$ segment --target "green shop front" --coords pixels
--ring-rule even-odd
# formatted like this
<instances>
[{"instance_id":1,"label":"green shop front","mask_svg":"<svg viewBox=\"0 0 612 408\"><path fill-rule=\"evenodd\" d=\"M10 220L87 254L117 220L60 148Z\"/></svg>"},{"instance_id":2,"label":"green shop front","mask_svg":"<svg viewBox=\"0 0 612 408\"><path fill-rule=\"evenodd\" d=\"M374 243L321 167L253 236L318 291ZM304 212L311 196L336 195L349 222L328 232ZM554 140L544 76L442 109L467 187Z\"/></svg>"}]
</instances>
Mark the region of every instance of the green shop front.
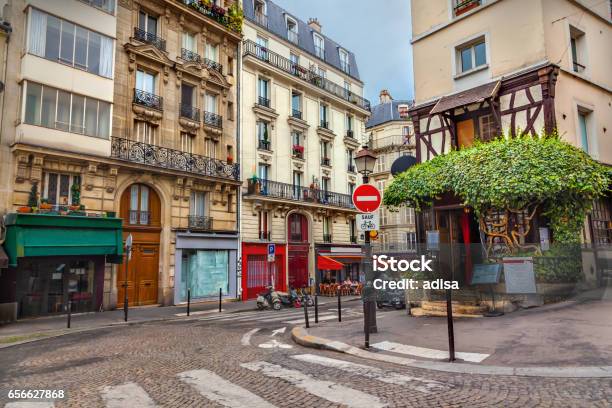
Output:
<instances>
[{"instance_id":1,"label":"green shop front","mask_svg":"<svg viewBox=\"0 0 612 408\"><path fill-rule=\"evenodd\" d=\"M64 313L70 301L73 313L95 311L101 308L103 296L105 267L107 263L122 263L122 220L118 218L109 218L98 216L72 216L41 214L12 213L5 216L6 238L3 246L8 258L8 268L0 269L0 322L19 318Z\"/></svg>"}]
</instances>

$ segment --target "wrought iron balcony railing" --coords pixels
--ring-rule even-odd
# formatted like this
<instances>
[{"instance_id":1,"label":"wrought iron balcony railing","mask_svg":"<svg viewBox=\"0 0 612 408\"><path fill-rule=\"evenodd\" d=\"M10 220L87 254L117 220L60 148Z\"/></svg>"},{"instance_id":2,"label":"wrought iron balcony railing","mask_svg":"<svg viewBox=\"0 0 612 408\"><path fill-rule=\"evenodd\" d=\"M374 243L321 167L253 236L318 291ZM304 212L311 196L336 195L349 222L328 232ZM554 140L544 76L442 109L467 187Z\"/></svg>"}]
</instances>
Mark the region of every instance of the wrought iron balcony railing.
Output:
<instances>
[{"instance_id":1,"label":"wrought iron balcony railing","mask_svg":"<svg viewBox=\"0 0 612 408\"><path fill-rule=\"evenodd\" d=\"M370 110L370 102L366 99L359 96L339 85L327 79L322 77L313 71L303 67L282 56L263 47L251 40L244 40L244 47L243 56L250 55L302 80L320 88L331 94L348 101L366 110Z\"/></svg>"},{"instance_id":2,"label":"wrought iron balcony railing","mask_svg":"<svg viewBox=\"0 0 612 408\"><path fill-rule=\"evenodd\" d=\"M138 164L142 164L154 167L191 173L201 175L236 180L240 179L239 165L237 163L231 164L217 159L145 143L123 138L115 137L111 137L111 158Z\"/></svg>"},{"instance_id":3,"label":"wrought iron balcony railing","mask_svg":"<svg viewBox=\"0 0 612 408\"><path fill-rule=\"evenodd\" d=\"M352 130L347 130L346 135L346 137L354 139L355 138L354 135L354 131Z\"/></svg>"},{"instance_id":4,"label":"wrought iron balcony railing","mask_svg":"<svg viewBox=\"0 0 612 408\"><path fill-rule=\"evenodd\" d=\"M217 114L210 112L208 112L204 111L204 123L211 126L219 128L222 128L223 121L221 116Z\"/></svg>"},{"instance_id":5,"label":"wrought iron balcony railing","mask_svg":"<svg viewBox=\"0 0 612 408\"><path fill-rule=\"evenodd\" d=\"M212 231L213 219L212 217L193 215L188 215L188 229L192 231Z\"/></svg>"},{"instance_id":6,"label":"wrought iron balcony railing","mask_svg":"<svg viewBox=\"0 0 612 408\"><path fill-rule=\"evenodd\" d=\"M266 150L270 151L271 149L271 145L270 141L264 140L258 140L258 149Z\"/></svg>"},{"instance_id":7,"label":"wrought iron balcony railing","mask_svg":"<svg viewBox=\"0 0 612 408\"><path fill-rule=\"evenodd\" d=\"M477 7L481 4L481 0L456 0L456 4L454 8L454 16L458 16L472 9Z\"/></svg>"},{"instance_id":8,"label":"wrought iron balcony railing","mask_svg":"<svg viewBox=\"0 0 612 408\"><path fill-rule=\"evenodd\" d=\"M368 142L368 147L373 150L381 149L391 147L400 147L404 146L406 147L410 147L414 146L414 138L410 135L393 135L380 138L371 138Z\"/></svg>"},{"instance_id":9,"label":"wrought iron balcony railing","mask_svg":"<svg viewBox=\"0 0 612 408\"><path fill-rule=\"evenodd\" d=\"M323 234L323 242L327 243L331 243L332 241L332 235L330 234Z\"/></svg>"},{"instance_id":10,"label":"wrought iron balcony railing","mask_svg":"<svg viewBox=\"0 0 612 408\"><path fill-rule=\"evenodd\" d=\"M326 157L323 157L321 160L321 164L325 166L331 166L331 159Z\"/></svg>"},{"instance_id":11,"label":"wrought iron balcony railing","mask_svg":"<svg viewBox=\"0 0 612 408\"><path fill-rule=\"evenodd\" d=\"M150 221L150 212L146 211L134 210L130 210L129 213L129 224L134 225L149 225Z\"/></svg>"},{"instance_id":12,"label":"wrought iron balcony railing","mask_svg":"<svg viewBox=\"0 0 612 408\"><path fill-rule=\"evenodd\" d=\"M321 120L320 123L320 127L325 129L329 129L329 122L327 121Z\"/></svg>"},{"instance_id":13,"label":"wrought iron balcony railing","mask_svg":"<svg viewBox=\"0 0 612 408\"><path fill-rule=\"evenodd\" d=\"M200 121L200 113L199 109L194 107L190 105L181 104L180 107L180 115L181 117L189 119L193 121L198 122Z\"/></svg>"},{"instance_id":14,"label":"wrought iron balcony railing","mask_svg":"<svg viewBox=\"0 0 612 408\"><path fill-rule=\"evenodd\" d=\"M351 164L350 163L347 167L347 171L352 173L356 173L356 169L355 165Z\"/></svg>"},{"instance_id":15,"label":"wrought iron balcony railing","mask_svg":"<svg viewBox=\"0 0 612 408\"><path fill-rule=\"evenodd\" d=\"M136 104L148 107L154 109L159 110L163 110L163 98L160 96L137 89L134 89L134 98L133 102Z\"/></svg>"},{"instance_id":16,"label":"wrought iron balcony railing","mask_svg":"<svg viewBox=\"0 0 612 408\"><path fill-rule=\"evenodd\" d=\"M302 119L302 112L296 109L292 109L292 116L293 118Z\"/></svg>"},{"instance_id":17,"label":"wrought iron balcony railing","mask_svg":"<svg viewBox=\"0 0 612 408\"><path fill-rule=\"evenodd\" d=\"M258 102L257 104L265 107L270 108L270 99L260 96L258 98Z\"/></svg>"},{"instance_id":18,"label":"wrought iron balcony railing","mask_svg":"<svg viewBox=\"0 0 612 408\"><path fill-rule=\"evenodd\" d=\"M351 196L344 194L327 191L314 188L305 187L268 180L256 179L249 179L247 187L247 195L253 195L284 199L294 201L299 201L349 209L354 209Z\"/></svg>"},{"instance_id":19,"label":"wrought iron balcony railing","mask_svg":"<svg viewBox=\"0 0 612 408\"><path fill-rule=\"evenodd\" d=\"M204 63L207 67L207 68L215 70L222 74L223 72L222 65L219 63L215 61L211 60L207 58L204 58Z\"/></svg>"},{"instance_id":20,"label":"wrought iron balcony railing","mask_svg":"<svg viewBox=\"0 0 612 408\"><path fill-rule=\"evenodd\" d=\"M231 20L227 15L226 10L222 8L211 3L202 2L199 0L179 0L179 1L197 11L203 15L211 19L216 21L221 24L233 31L240 33L242 28L234 25Z\"/></svg>"},{"instance_id":21,"label":"wrought iron balcony railing","mask_svg":"<svg viewBox=\"0 0 612 408\"><path fill-rule=\"evenodd\" d=\"M269 241L271 238L271 232L269 231L259 231L259 239L262 240Z\"/></svg>"},{"instance_id":22,"label":"wrought iron balcony railing","mask_svg":"<svg viewBox=\"0 0 612 408\"><path fill-rule=\"evenodd\" d=\"M183 48L181 50L181 57L183 60L193 62L200 63L202 59L200 55L193 51Z\"/></svg>"},{"instance_id":23,"label":"wrought iron balcony railing","mask_svg":"<svg viewBox=\"0 0 612 408\"><path fill-rule=\"evenodd\" d=\"M166 41L154 33L150 33L140 28L136 27L134 29L134 38L142 42L150 44L162 51L166 51Z\"/></svg>"}]
</instances>

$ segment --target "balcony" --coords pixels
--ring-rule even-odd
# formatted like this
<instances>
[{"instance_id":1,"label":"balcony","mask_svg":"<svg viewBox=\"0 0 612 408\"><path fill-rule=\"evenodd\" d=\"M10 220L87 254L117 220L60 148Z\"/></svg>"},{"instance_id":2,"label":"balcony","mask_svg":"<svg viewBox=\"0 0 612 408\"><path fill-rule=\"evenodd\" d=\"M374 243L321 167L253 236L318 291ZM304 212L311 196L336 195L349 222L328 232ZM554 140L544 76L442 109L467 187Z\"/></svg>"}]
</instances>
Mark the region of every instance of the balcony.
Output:
<instances>
[{"instance_id":1,"label":"balcony","mask_svg":"<svg viewBox=\"0 0 612 408\"><path fill-rule=\"evenodd\" d=\"M292 154L294 158L303 159L304 159L304 146L300 145L293 145L292 150Z\"/></svg>"},{"instance_id":2,"label":"balcony","mask_svg":"<svg viewBox=\"0 0 612 408\"><path fill-rule=\"evenodd\" d=\"M230 164L220 160L172 149L136 141L112 136L111 139L111 158L117 159L135 164L141 164L157 168L189 173L238 181L240 179L239 164Z\"/></svg>"},{"instance_id":3,"label":"balcony","mask_svg":"<svg viewBox=\"0 0 612 408\"><path fill-rule=\"evenodd\" d=\"M222 128L222 122L223 124L222 118L220 115L210 112L208 112L204 111L204 123L207 125L218 128Z\"/></svg>"},{"instance_id":4,"label":"balcony","mask_svg":"<svg viewBox=\"0 0 612 408\"><path fill-rule=\"evenodd\" d=\"M188 215L188 229L191 231L211 231L213 223L213 218L211 217L195 215Z\"/></svg>"},{"instance_id":5,"label":"balcony","mask_svg":"<svg viewBox=\"0 0 612 408\"><path fill-rule=\"evenodd\" d=\"M166 41L160 37L153 33L150 33L135 26L134 31L134 38L139 41L145 43L150 44L162 51L166 51Z\"/></svg>"},{"instance_id":6,"label":"balcony","mask_svg":"<svg viewBox=\"0 0 612 408\"><path fill-rule=\"evenodd\" d=\"M295 44L298 44L298 33L294 31L290 30L288 30L287 33L287 37L289 41Z\"/></svg>"},{"instance_id":7,"label":"balcony","mask_svg":"<svg viewBox=\"0 0 612 408\"><path fill-rule=\"evenodd\" d=\"M224 74L223 73L222 65L219 63L215 61L211 60L207 58L204 58L204 64L205 64L207 68L214 70L220 73L220 74Z\"/></svg>"},{"instance_id":8,"label":"balcony","mask_svg":"<svg viewBox=\"0 0 612 408\"><path fill-rule=\"evenodd\" d=\"M243 55L245 57L249 55L274 67L288 74L296 77L333 95L356 105L362 109L370 111L370 102L339 85L296 63L257 44L251 40L245 40Z\"/></svg>"},{"instance_id":9,"label":"balcony","mask_svg":"<svg viewBox=\"0 0 612 408\"><path fill-rule=\"evenodd\" d=\"M254 19L255 23L265 28L268 28L268 22L267 15L264 14L256 11L254 14Z\"/></svg>"},{"instance_id":10,"label":"balcony","mask_svg":"<svg viewBox=\"0 0 612 408\"><path fill-rule=\"evenodd\" d=\"M330 234L323 234L323 242L326 243L331 243L332 241L332 235Z\"/></svg>"},{"instance_id":11,"label":"balcony","mask_svg":"<svg viewBox=\"0 0 612 408\"><path fill-rule=\"evenodd\" d=\"M138 89L134 89L134 96L133 103L143 106L161 111L163 110L163 98L160 96L143 91Z\"/></svg>"},{"instance_id":12,"label":"balcony","mask_svg":"<svg viewBox=\"0 0 612 408\"><path fill-rule=\"evenodd\" d=\"M263 106L267 108L270 108L271 103L270 99L260 96L259 95L257 104L261 106Z\"/></svg>"},{"instance_id":13,"label":"balcony","mask_svg":"<svg viewBox=\"0 0 612 408\"><path fill-rule=\"evenodd\" d=\"M327 121L321 120L320 123L320 127L325 129L329 129L329 122Z\"/></svg>"},{"instance_id":14,"label":"balcony","mask_svg":"<svg viewBox=\"0 0 612 408\"><path fill-rule=\"evenodd\" d=\"M226 10L211 3L202 2L199 0L178 0L187 6L197 11L201 14L219 23L229 29L240 34L242 27L236 24L235 19L230 16L226 15Z\"/></svg>"},{"instance_id":15,"label":"balcony","mask_svg":"<svg viewBox=\"0 0 612 408\"><path fill-rule=\"evenodd\" d=\"M469 11L481 5L481 0L456 0L456 4L454 8L454 13L455 17L456 17Z\"/></svg>"},{"instance_id":16,"label":"balcony","mask_svg":"<svg viewBox=\"0 0 612 408\"><path fill-rule=\"evenodd\" d=\"M266 140L258 140L258 149L263 150L271 151L271 145L270 141Z\"/></svg>"},{"instance_id":17,"label":"balcony","mask_svg":"<svg viewBox=\"0 0 612 408\"><path fill-rule=\"evenodd\" d=\"M331 166L331 159L326 157L323 157L321 160L321 165L326 166Z\"/></svg>"},{"instance_id":18,"label":"balcony","mask_svg":"<svg viewBox=\"0 0 612 408\"><path fill-rule=\"evenodd\" d=\"M347 139L348 138L354 139L355 138L354 135L354 131L352 130L347 130L346 135Z\"/></svg>"},{"instance_id":19,"label":"balcony","mask_svg":"<svg viewBox=\"0 0 612 408\"><path fill-rule=\"evenodd\" d=\"M181 51L181 57L183 60L198 63L200 63L202 59L200 55L193 51L182 48Z\"/></svg>"},{"instance_id":20,"label":"balcony","mask_svg":"<svg viewBox=\"0 0 612 408\"><path fill-rule=\"evenodd\" d=\"M376 150L397 147L403 147L407 148L414 147L414 138L409 135L393 135L389 136L380 138L371 138L368 142L368 147L372 150Z\"/></svg>"},{"instance_id":21,"label":"balcony","mask_svg":"<svg viewBox=\"0 0 612 408\"><path fill-rule=\"evenodd\" d=\"M302 120L302 112L296 109L292 109L292 117L298 119Z\"/></svg>"},{"instance_id":22,"label":"balcony","mask_svg":"<svg viewBox=\"0 0 612 408\"><path fill-rule=\"evenodd\" d=\"M190 105L181 104L180 107L180 116L195 122L199 122L200 120L200 113L199 109L194 107Z\"/></svg>"},{"instance_id":23,"label":"balcony","mask_svg":"<svg viewBox=\"0 0 612 408\"><path fill-rule=\"evenodd\" d=\"M272 240L271 239L271 232L269 231L259 231L259 240L268 241Z\"/></svg>"},{"instance_id":24,"label":"balcony","mask_svg":"<svg viewBox=\"0 0 612 408\"><path fill-rule=\"evenodd\" d=\"M128 221L130 225L149 225L151 220L149 211L131 210L129 212L129 219Z\"/></svg>"},{"instance_id":25,"label":"balcony","mask_svg":"<svg viewBox=\"0 0 612 408\"><path fill-rule=\"evenodd\" d=\"M350 163L347 167L347 171L351 173L356 173L356 169L355 165L351 164Z\"/></svg>"},{"instance_id":26,"label":"balcony","mask_svg":"<svg viewBox=\"0 0 612 408\"><path fill-rule=\"evenodd\" d=\"M347 209L354 210L351 196L344 194L338 193L312 188L297 186L290 184L267 180L255 179L249 179L247 187L247 195L267 197L275 199L283 199L292 201L310 203L328 206L333 206Z\"/></svg>"}]
</instances>

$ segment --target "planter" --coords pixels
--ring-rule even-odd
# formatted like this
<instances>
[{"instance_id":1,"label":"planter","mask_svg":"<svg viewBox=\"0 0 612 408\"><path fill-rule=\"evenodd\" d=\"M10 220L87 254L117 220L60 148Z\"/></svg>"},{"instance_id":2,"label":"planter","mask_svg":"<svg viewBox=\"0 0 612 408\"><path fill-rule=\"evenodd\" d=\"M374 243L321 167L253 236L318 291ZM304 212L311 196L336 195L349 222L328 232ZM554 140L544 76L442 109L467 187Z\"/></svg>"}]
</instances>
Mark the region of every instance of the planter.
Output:
<instances>
[{"instance_id":1,"label":"planter","mask_svg":"<svg viewBox=\"0 0 612 408\"><path fill-rule=\"evenodd\" d=\"M107 211L106 214L107 217L111 218L115 218L116 216L116 212L114 211Z\"/></svg>"},{"instance_id":2,"label":"planter","mask_svg":"<svg viewBox=\"0 0 612 408\"><path fill-rule=\"evenodd\" d=\"M85 211L81 211L77 210L78 211L70 211L69 210L68 215L73 216L86 216L86 212Z\"/></svg>"},{"instance_id":3,"label":"planter","mask_svg":"<svg viewBox=\"0 0 612 408\"><path fill-rule=\"evenodd\" d=\"M24 206L23 207L19 207L17 210L17 212L22 213L31 213L33 208Z\"/></svg>"},{"instance_id":4,"label":"planter","mask_svg":"<svg viewBox=\"0 0 612 408\"><path fill-rule=\"evenodd\" d=\"M80 205L70 205L69 207L70 211L76 211L80 210Z\"/></svg>"},{"instance_id":5,"label":"planter","mask_svg":"<svg viewBox=\"0 0 612 408\"><path fill-rule=\"evenodd\" d=\"M51 204L45 203L41 203L39 208L42 210L49 210L53 209L53 205Z\"/></svg>"}]
</instances>

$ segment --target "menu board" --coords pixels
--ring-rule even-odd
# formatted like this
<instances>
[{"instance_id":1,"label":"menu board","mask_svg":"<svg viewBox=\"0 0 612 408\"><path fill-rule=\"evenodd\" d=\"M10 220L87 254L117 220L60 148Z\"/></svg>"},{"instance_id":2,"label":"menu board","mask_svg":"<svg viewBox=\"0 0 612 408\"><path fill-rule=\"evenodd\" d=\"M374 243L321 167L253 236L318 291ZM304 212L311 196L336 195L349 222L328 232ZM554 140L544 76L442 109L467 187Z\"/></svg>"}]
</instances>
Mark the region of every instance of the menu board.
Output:
<instances>
[{"instance_id":1,"label":"menu board","mask_svg":"<svg viewBox=\"0 0 612 408\"><path fill-rule=\"evenodd\" d=\"M503 258L503 264L506 289L506 293L527 294L533 294L537 292L536 287L533 259L532 257L512 257L510 258Z\"/></svg>"}]
</instances>

